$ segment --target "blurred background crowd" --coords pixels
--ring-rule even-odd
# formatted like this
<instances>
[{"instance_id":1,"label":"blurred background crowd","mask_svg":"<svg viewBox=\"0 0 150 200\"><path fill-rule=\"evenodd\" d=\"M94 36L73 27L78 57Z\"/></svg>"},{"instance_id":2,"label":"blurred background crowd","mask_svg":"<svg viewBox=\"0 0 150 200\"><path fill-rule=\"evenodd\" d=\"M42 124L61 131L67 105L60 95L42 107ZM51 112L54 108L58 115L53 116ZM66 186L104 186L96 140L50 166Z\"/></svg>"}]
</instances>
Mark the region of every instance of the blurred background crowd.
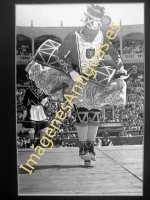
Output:
<instances>
[{"instance_id":1,"label":"blurred background crowd","mask_svg":"<svg viewBox=\"0 0 150 200\"><path fill-rule=\"evenodd\" d=\"M110 120L105 117L103 111L101 111L100 120L102 122L121 122L124 130L136 130L143 132L144 120L144 75L141 73L137 73L139 74L135 74L128 79L126 80L127 86L127 99L125 107L120 105L121 106L114 106L114 116L113 120ZM57 142L58 138L54 138L54 144L57 146L58 143L63 145L61 146L72 147L75 145L71 143L65 144L63 144L63 138L77 138L75 123L76 114L74 109L72 109L72 110L65 119L60 127L58 137L60 142ZM17 123L22 122L23 118L23 109L25 109L23 106L22 102L25 94L26 88L18 88L16 92L17 100ZM62 102L58 101L50 100L45 104L44 108L47 115L50 121L55 118L55 116L56 112L60 109L61 105ZM28 147L30 142L30 140L27 132L24 133L20 132L19 134L18 132L18 137L17 142L20 147ZM29 83L25 82L25 86Z\"/></svg>"}]
</instances>

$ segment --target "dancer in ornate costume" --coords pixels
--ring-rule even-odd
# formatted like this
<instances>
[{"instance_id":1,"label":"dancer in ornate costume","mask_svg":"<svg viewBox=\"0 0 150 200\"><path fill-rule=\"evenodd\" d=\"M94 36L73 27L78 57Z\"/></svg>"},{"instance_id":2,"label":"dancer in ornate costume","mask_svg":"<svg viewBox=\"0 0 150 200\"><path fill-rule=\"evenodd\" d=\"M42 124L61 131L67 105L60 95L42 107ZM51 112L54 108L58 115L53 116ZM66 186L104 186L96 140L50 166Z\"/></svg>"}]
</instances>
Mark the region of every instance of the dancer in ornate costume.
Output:
<instances>
[{"instance_id":1,"label":"dancer in ornate costume","mask_svg":"<svg viewBox=\"0 0 150 200\"><path fill-rule=\"evenodd\" d=\"M29 136L32 144L34 145L35 135L35 131L40 131L40 138L42 138L42 136L45 136L45 133L48 126L48 119L46 115L43 107L48 100L48 98L41 90L35 86L34 81L31 86L27 88L23 101L23 105L24 105L26 109L24 112L24 118L23 127L28 128ZM31 146L32 148L32 145Z\"/></svg>"},{"instance_id":2,"label":"dancer in ornate costume","mask_svg":"<svg viewBox=\"0 0 150 200\"><path fill-rule=\"evenodd\" d=\"M91 160L95 161L96 159L94 148L94 144L100 121L100 110L105 104L114 105L125 104L126 100L126 84L122 78L111 79L116 71L121 72L126 74L121 59L113 47L108 38L106 32L102 29L105 25L108 29L111 22L110 18L104 15L104 8L97 5L91 4L87 8L85 15L84 27L81 30L73 32L67 35L63 42L58 49L58 60L61 67L65 72L65 73L51 66L48 68L45 63L44 67L38 63L36 59L29 64L26 71L30 71L30 78L35 81L36 85L42 89L46 95L53 94L58 99L63 100L63 94L69 94L74 84L77 82L84 85L84 89L80 90L80 95L72 101L75 107L76 113L77 111L76 124L77 132L80 144L79 147L79 155L84 161L86 166L91 166ZM112 58L112 63L107 63L99 56L101 52L108 53ZM38 76L34 72L34 68L38 68ZM97 78L94 77L94 72L97 71ZM89 74L93 75L94 79L91 78ZM89 64L90 62L90 68L86 69ZM85 79L89 80L85 84Z\"/></svg>"}]
</instances>

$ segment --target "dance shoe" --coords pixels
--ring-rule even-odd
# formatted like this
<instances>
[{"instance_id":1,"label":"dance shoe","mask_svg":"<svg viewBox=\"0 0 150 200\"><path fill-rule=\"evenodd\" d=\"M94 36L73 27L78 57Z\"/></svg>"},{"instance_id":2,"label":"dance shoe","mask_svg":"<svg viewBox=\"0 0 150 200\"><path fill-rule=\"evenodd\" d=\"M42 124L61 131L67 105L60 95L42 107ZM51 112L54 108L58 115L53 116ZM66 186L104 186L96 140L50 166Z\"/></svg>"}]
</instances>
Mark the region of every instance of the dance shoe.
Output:
<instances>
[{"instance_id":1,"label":"dance shoe","mask_svg":"<svg viewBox=\"0 0 150 200\"><path fill-rule=\"evenodd\" d=\"M91 160L85 160L84 163L86 167L90 167L91 165Z\"/></svg>"},{"instance_id":2,"label":"dance shoe","mask_svg":"<svg viewBox=\"0 0 150 200\"><path fill-rule=\"evenodd\" d=\"M94 153L90 153L91 160L96 161L96 159L95 155L92 154Z\"/></svg>"},{"instance_id":3,"label":"dance shoe","mask_svg":"<svg viewBox=\"0 0 150 200\"><path fill-rule=\"evenodd\" d=\"M88 141L87 144L90 156L91 156L91 160L96 161L96 156L95 158L96 154L94 150L94 142Z\"/></svg>"},{"instance_id":4,"label":"dance shoe","mask_svg":"<svg viewBox=\"0 0 150 200\"><path fill-rule=\"evenodd\" d=\"M91 160L91 157L88 150L88 145L87 147L86 141L84 142L80 142L79 149L79 157L80 155L81 159L86 160Z\"/></svg>"},{"instance_id":5,"label":"dance shoe","mask_svg":"<svg viewBox=\"0 0 150 200\"><path fill-rule=\"evenodd\" d=\"M84 160L91 160L91 157L89 153L85 153L87 154L80 154L80 158Z\"/></svg>"}]
</instances>

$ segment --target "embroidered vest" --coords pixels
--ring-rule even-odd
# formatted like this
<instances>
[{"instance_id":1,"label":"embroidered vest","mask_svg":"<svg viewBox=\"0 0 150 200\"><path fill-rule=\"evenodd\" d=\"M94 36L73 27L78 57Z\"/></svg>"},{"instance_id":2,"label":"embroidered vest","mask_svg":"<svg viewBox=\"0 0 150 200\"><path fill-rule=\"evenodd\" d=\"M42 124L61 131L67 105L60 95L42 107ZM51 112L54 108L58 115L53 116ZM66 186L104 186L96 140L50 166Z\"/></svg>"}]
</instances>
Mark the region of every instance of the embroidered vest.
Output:
<instances>
[{"instance_id":1,"label":"embroidered vest","mask_svg":"<svg viewBox=\"0 0 150 200\"><path fill-rule=\"evenodd\" d=\"M77 50L79 63L80 73L82 73L85 66L86 67L90 61L91 62L92 62L96 64L97 63L95 59L92 59L92 57L98 58L97 54L95 52L96 49L100 49L101 43L102 45L104 40L102 31L99 31L99 32L95 38L93 42L87 42L84 36L81 32L79 33L80 32L75 32L76 38Z\"/></svg>"}]
</instances>

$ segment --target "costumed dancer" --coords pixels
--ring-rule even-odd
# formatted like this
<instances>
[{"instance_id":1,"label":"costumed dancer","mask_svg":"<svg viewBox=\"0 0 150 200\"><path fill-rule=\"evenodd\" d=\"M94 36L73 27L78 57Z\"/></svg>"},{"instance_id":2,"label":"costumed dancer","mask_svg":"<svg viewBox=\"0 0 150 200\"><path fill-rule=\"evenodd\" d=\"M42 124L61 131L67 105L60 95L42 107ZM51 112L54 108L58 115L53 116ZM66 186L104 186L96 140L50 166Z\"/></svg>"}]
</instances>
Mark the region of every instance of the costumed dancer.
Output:
<instances>
[{"instance_id":1,"label":"costumed dancer","mask_svg":"<svg viewBox=\"0 0 150 200\"><path fill-rule=\"evenodd\" d=\"M100 110L104 105L109 104L125 104L126 92L126 85L124 81L120 78L113 81L112 82L109 87L97 86L88 84L82 92L79 98L74 100L75 107L77 114L76 123L76 127L79 140L80 144L79 149L79 154L81 158L85 161L85 165L90 166L91 160L95 161L96 160L95 156L94 145L100 121ZM96 61L91 57L96 56L95 50L99 48L100 43L105 44L109 44L110 42L105 32L100 29L107 20L110 26L110 20L104 14L104 8L97 6L93 5L89 5L85 14L84 26L81 30L74 32L70 33L64 40L58 51L58 56L61 61L62 59L64 63L68 61L64 58L68 51L69 53L68 57L71 61L71 66L68 70L73 80L76 81L78 77L82 79L81 75L85 76L84 69L90 61L92 62ZM110 44L107 52L112 58L115 64L122 73L126 73L123 66L122 62L119 56L111 44ZM105 49L102 50L105 51Z\"/></svg>"},{"instance_id":2,"label":"costumed dancer","mask_svg":"<svg viewBox=\"0 0 150 200\"><path fill-rule=\"evenodd\" d=\"M27 89L23 100L23 104L26 109L25 111L24 109L24 116L23 127L30 129L28 131L31 143L30 148L33 148L35 143L35 131L40 131L40 138L42 138L42 136L45 136L47 127L48 127L48 118L45 113L44 108L45 103L48 101L48 96L43 93L40 89L36 87L34 82L33 81L29 81L33 83ZM42 142L45 143L45 141Z\"/></svg>"},{"instance_id":3,"label":"costumed dancer","mask_svg":"<svg viewBox=\"0 0 150 200\"><path fill-rule=\"evenodd\" d=\"M119 56L107 36L105 31L101 29L104 27L108 28L111 22L110 18L104 15L104 8L97 5L91 4L87 8L85 15L84 27L81 30L72 32L68 34L58 49L58 53L59 63L66 74L62 73L59 69L51 66L44 70L44 66L38 63L36 58L28 65L27 70L30 74L30 78L35 81L36 86L40 88L48 95L52 94L57 99L64 100L64 94L69 94L72 88L77 81L80 85L84 85L83 89L78 91L80 94L78 98L73 99L72 103L74 104L77 115L76 120L76 127L80 145L79 146L79 155L84 161L86 166L91 166L91 160L95 161L96 159L94 148L94 144L96 137L100 121L100 111L105 104L114 105L124 105L126 101L126 82L121 78L112 79L109 84L106 84L112 76L112 71L109 64L105 67L105 61L99 57L99 54L95 51L98 49L109 54L112 58L113 65L117 71L126 74L126 70L124 70L123 64ZM85 79L88 80L89 76L92 72L91 67L93 71L98 70L103 70L97 77L98 80L102 74L102 80L100 84L94 84L94 82L89 81L85 82ZM42 55L46 45L52 41L46 43L39 55ZM86 69L86 66L89 65L89 61L93 63L93 67L90 63L90 69ZM34 73L34 68L38 68L38 76ZM105 44L109 44L109 48L106 48ZM97 60L102 61L97 64ZM34 57L37 58L37 53ZM41 60L44 60L44 55ZM45 55L47 55L46 51Z\"/></svg>"}]
</instances>

